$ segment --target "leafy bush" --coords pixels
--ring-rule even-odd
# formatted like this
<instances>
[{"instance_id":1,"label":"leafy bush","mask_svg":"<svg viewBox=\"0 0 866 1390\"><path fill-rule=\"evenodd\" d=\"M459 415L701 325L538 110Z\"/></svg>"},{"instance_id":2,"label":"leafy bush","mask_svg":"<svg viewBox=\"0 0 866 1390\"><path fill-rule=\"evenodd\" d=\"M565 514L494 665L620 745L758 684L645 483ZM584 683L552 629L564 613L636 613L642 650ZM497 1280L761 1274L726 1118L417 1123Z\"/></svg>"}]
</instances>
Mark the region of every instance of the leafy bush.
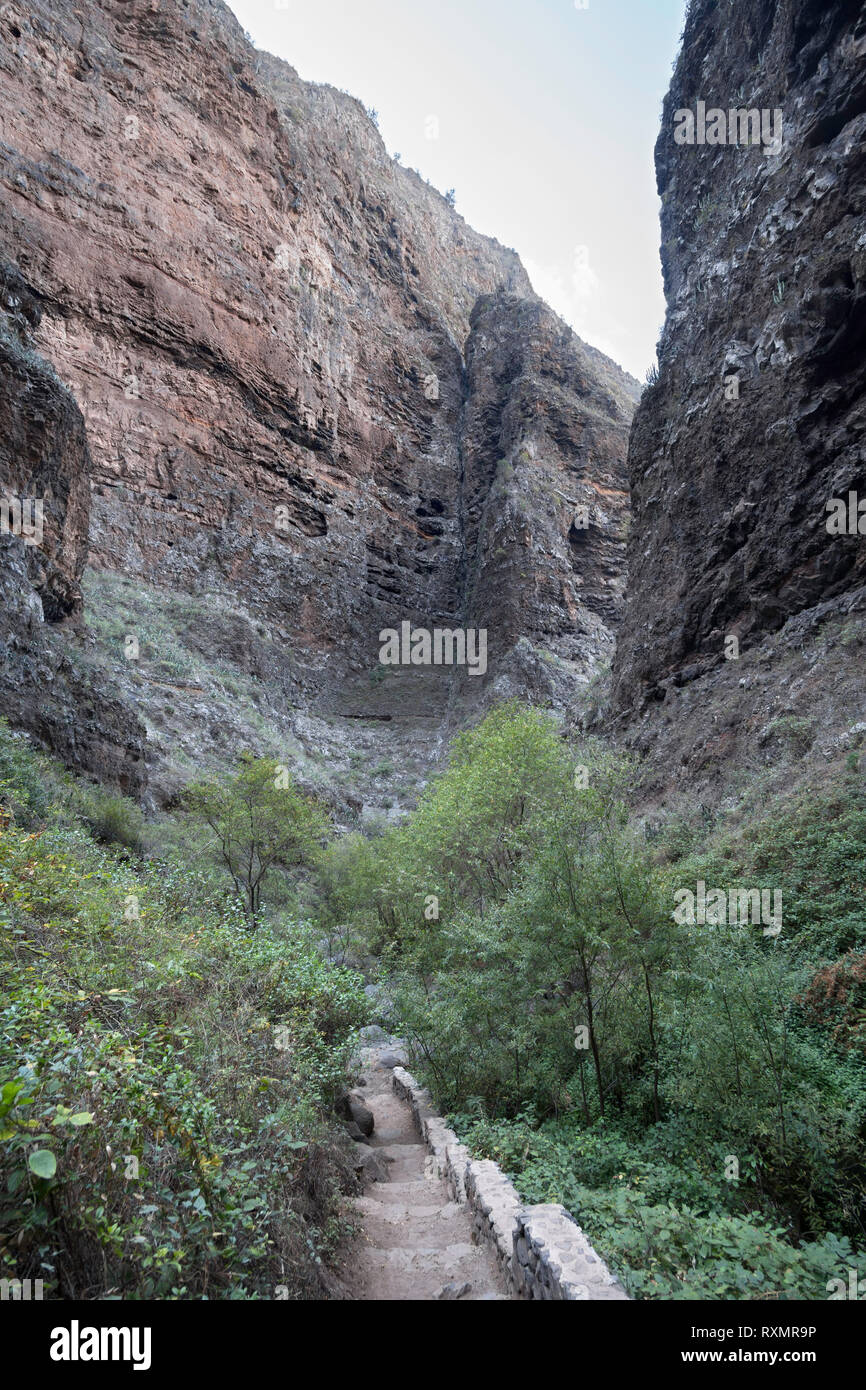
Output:
<instances>
[{"instance_id":1,"label":"leafy bush","mask_svg":"<svg viewBox=\"0 0 866 1390\"><path fill-rule=\"evenodd\" d=\"M827 1299L829 1281L844 1275L851 1267L866 1272L866 1258L857 1255L847 1240L833 1235L798 1248L791 1246L786 1229L769 1225L760 1216L738 1217L720 1213L699 1216L691 1208L670 1203L648 1206L641 1195L618 1189L605 1193L590 1193L578 1207L579 1217L592 1232L601 1254L621 1273L626 1289L635 1297L660 1297L670 1299Z\"/></svg>"},{"instance_id":2,"label":"leafy bush","mask_svg":"<svg viewBox=\"0 0 866 1390\"><path fill-rule=\"evenodd\" d=\"M32 749L27 734L11 731L6 719L0 716L0 805L21 825L31 828L43 821L48 816L51 805L52 778L58 779L49 759Z\"/></svg>"},{"instance_id":3,"label":"leafy bush","mask_svg":"<svg viewBox=\"0 0 866 1390\"><path fill-rule=\"evenodd\" d=\"M761 811L732 830L721 829L717 837L677 868L682 879L703 878L707 881L755 880L757 876L780 887L784 900L785 938L796 943L797 953L810 960L833 960L855 948L866 947L866 880L861 869L866 859L866 792L861 777L849 774L841 784L832 788L810 791Z\"/></svg>"},{"instance_id":4,"label":"leafy bush","mask_svg":"<svg viewBox=\"0 0 866 1390\"><path fill-rule=\"evenodd\" d=\"M72 804L92 834L100 843L124 847L141 854L146 846L146 832L143 814L135 803L121 794L108 791L99 786L82 785L77 788L72 800Z\"/></svg>"},{"instance_id":5,"label":"leafy bush","mask_svg":"<svg viewBox=\"0 0 866 1390\"><path fill-rule=\"evenodd\" d=\"M462 1113L452 1118L463 1138L477 1155L494 1159L508 1172L526 1202L561 1202L582 1226L633 1297L675 1299L828 1298L828 1281L847 1277L848 1268L866 1272L866 1253L856 1251L848 1240L832 1234L793 1246L790 1226L754 1209L752 1178L760 1161L756 1154L744 1155L740 1183L725 1180L725 1144L707 1138L703 1130L675 1120L661 1123L639 1137L629 1138L620 1130L601 1125L586 1131L565 1120L537 1127L529 1116L508 1123Z\"/></svg>"},{"instance_id":6,"label":"leafy bush","mask_svg":"<svg viewBox=\"0 0 866 1390\"><path fill-rule=\"evenodd\" d=\"M77 826L50 819L35 832L9 821L0 831L0 961L5 991L0 1016L0 1230L0 1272L4 1277L43 1278L48 1298L257 1298L322 1296L320 1269L346 1231L340 1195L355 1182L331 1115L357 1028L368 1015L359 977L321 961L309 926L267 922L251 937L241 903L183 857L134 864Z\"/></svg>"},{"instance_id":7,"label":"leafy bush","mask_svg":"<svg viewBox=\"0 0 866 1390\"><path fill-rule=\"evenodd\" d=\"M851 951L839 960L817 971L800 1001L806 1018L816 1026L830 1030L835 1044L845 1052L855 1047L862 1051L866 1045L866 952Z\"/></svg>"}]
</instances>

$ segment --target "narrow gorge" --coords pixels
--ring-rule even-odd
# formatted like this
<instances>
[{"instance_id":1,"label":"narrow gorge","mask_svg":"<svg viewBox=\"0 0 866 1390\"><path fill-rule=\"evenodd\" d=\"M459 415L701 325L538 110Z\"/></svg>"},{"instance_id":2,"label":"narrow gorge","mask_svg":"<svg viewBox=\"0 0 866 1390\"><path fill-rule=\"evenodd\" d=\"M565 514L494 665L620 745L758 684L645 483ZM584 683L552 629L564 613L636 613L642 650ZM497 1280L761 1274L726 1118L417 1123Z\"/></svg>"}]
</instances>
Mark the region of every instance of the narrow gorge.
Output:
<instances>
[{"instance_id":1,"label":"narrow gorge","mask_svg":"<svg viewBox=\"0 0 866 1390\"><path fill-rule=\"evenodd\" d=\"M447 195L389 153L374 110L258 47L223 0L10 0L0 6L0 864L0 1281L3 1300L37 1280L47 1302L594 1302L623 1327L637 1304L835 1302L866 1286L866 708L866 13L860 0L689 0L655 146L665 320L645 384L577 334L537 292L518 252L472 229Z\"/></svg>"},{"instance_id":2,"label":"narrow gorge","mask_svg":"<svg viewBox=\"0 0 866 1390\"><path fill-rule=\"evenodd\" d=\"M3 13L4 112L0 251L11 278L40 310L28 346L56 370L82 414L87 443L74 514L55 520L69 532L66 583L78 586L86 563L93 611L117 598L112 576L122 576L148 609L175 595L193 658L226 659L265 684L279 734L345 763L354 746L357 715L390 720L415 743L422 764L479 702L471 680L454 684L415 668L372 686L383 628L473 625L493 633L484 699L536 693L561 705L610 658L624 592L625 452L638 384L577 337L538 300L515 253L473 232L439 193L388 156L374 124L357 99L301 81L288 65L254 49L225 5L92 4L77 8L49 3ZM99 661L120 656L118 699L130 706L131 729L118 749L79 752L80 766L106 777L124 763L121 786L147 787L156 805L169 801L184 779L171 754L181 740L200 758L263 740L250 720L174 690L175 728L163 718L156 665L132 692L124 688L121 634ZM209 750L195 727L228 724ZM206 613L183 608L186 599L207 598ZM9 319L20 297L8 290Z\"/></svg>"}]
</instances>

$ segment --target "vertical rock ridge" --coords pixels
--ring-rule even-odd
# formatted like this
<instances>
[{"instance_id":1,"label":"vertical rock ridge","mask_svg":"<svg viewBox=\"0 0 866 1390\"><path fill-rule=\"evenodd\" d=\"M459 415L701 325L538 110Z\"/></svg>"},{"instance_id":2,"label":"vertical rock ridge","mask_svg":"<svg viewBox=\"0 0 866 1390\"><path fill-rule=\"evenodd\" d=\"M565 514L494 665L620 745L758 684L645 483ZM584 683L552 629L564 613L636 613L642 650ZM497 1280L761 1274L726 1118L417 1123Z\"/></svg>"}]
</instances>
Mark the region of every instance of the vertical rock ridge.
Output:
<instances>
[{"instance_id":1,"label":"vertical rock ridge","mask_svg":"<svg viewBox=\"0 0 866 1390\"><path fill-rule=\"evenodd\" d=\"M748 4L693 0L665 109L656 150L667 316L660 344L658 381L647 389L636 414L628 457L634 518L629 543L629 594L616 659L616 701L623 712L653 701L724 662L725 638L735 636L744 652L792 618L827 601L840 602L866 582L862 539L827 533L827 503L853 489L866 498L866 221L866 16L861 5L847 0L759 0ZM696 111L699 101L709 110L781 112L783 137L777 147L760 142L697 145L675 141L678 111Z\"/></svg>"}]
</instances>

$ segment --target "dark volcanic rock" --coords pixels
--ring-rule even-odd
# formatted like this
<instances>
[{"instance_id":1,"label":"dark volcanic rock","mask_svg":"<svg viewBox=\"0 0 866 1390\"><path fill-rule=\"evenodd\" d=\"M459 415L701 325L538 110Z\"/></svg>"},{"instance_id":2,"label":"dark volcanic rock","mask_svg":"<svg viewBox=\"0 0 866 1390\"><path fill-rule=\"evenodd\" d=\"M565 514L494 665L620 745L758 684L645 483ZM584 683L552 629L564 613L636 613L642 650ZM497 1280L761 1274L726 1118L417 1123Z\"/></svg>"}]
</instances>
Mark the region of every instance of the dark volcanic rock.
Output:
<instances>
[{"instance_id":1,"label":"dark volcanic rock","mask_svg":"<svg viewBox=\"0 0 866 1390\"><path fill-rule=\"evenodd\" d=\"M628 599L615 662L617 705L624 712L691 680L724 660L725 636L736 636L744 650L780 628L794 614L848 594L866 581L866 542L862 537L827 534L827 502L855 490L866 500L866 18L860 0L693 0L656 147L657 183L662 200L662 255L668 311L659 351L659 380L645 390L635 418L629 454L633 517L628 554ZM700 100L709 108L782 111L781 144L679 144L674 141L675 112L696 109Z\"/></svg>"},{"instance_id":2,"label":"dark volcanic rock","mask_svg":"<svg viewBox=\"0 0 866 1390\"><path fill-rule=\"evenodd\" d=\"M352 1124L358 1128L360 1137L368 1137L373 1134L374 1124L374 1118L373 1114L360 1097L356 1093L348 1092L339 1098L335 1106L336 1111L348 1124Z\"/></svg>"},{"instance_id":3,"label":"dark volcanic rock","mask_svg":"<svg viewBox=\"0 0 866 1390\"><path fill-rule=\"evenodd\" d=\"M628 495L624 463L638 385L600 353L586 345L540 301L501 295L481 297L473 310L467 349L467 396L461 430L463 532L466 557L464 609L468 621L488 628L492 636L490 663L494 676L507 667L514 693L529 694L545 682L523 659L517 644L539 646L547 660L546 680L556 692L558 677L590 679L601 661L610 661L622 608Z\"/></svg>"},{"instance_id":4,"label":"dark volcanic rock","mask_svg":"<svg viewBox=\"0 0 866 1390\"><path fill-rule=\"evenodd\" d=\"M38 544L29 544L7 532L3 539L22 556L22 567L49 623L81 615L80 579L87 551L90 464L83 419L73 397L50 368L30 347L30 334L38 326L40 311L36 299L14 267L0 264L0 476L4 495L19 499L28 515L37 504L42 508L42 534Z\"/></svg>"},{"instance_id":5,"label":"dark volcanic rock","mask_svg":"<svg viewBox=\"0 0 866 1390\"><path fill-rule=\"evenodd\" d=\"M87 771L134 794L140 794L146 783L142 728L134 714L102 687L96 690L87 675L76 671L62 645L52 637L52 625L76 622L81 612L80 580L87 553L90 463L83 419L72 395L30 345L29 336L39 323L39 305L31 289L12 266L0 266L0 495L26 504L42 505L42 532L29 543L23 530L10 529L11 513L6 515L0 541L0 710L16 727L26 729L70 766Z\"/></svg>"}]
</instances>

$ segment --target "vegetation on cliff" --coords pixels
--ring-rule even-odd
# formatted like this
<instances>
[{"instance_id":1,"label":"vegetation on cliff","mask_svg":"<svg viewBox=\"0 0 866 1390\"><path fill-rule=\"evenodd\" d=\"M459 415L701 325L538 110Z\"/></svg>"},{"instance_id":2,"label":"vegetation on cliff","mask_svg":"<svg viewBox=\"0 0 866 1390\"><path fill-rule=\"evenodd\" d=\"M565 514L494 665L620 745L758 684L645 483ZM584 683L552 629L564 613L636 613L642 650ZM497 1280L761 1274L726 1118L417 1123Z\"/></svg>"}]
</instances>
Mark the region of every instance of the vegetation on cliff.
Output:
<instances>
[{"instance_id":1,"label":"vegetation on cliff","mask_svg":"<svg viewBox=\"0 0 866 1390\"><path fill-rule=\"evenodd\" d=\"M430 785L415 815L373 844L358 841L334 850L344 909L354 882L357 920L381 954L396 1012L416 1066L478 1154L502 1162L528 1200L564 1202L635 1296L664 1298L827 1297L829 1281L866 1268L864 1231L866 1100L862 985L866 927L859 901L866 836L866 796L856 772L832 794L764 808L760 819L724 818L713 832L677 825L648 839L628 812L635 771L599 744L572 749L546 714L515 705L495 710L478 728L457 738L448 768ZM776 936L759 923L679 924L673 916L676 892L700 882L728 889L770 887L782 893L784 929Z\"/></svg>"},{"instance_id":2,"label":"vegetation on cliff","mask_svg":"<svg viewBox=\"0 0 866 1390\"><path fill-rule=\"evenodd\" d=\"M347 1058L366 1006L358 975L323 961L307 928L281 912L262 913L253 932L242 901L209 858L166 844L158 855L132 802L75 782L0 725L0 967L4 982L0 1034L0 1277L43 1279L46 1298L265 1298L322 1296L324 1263L346 1231L341 1196L355 1181L335 1126L333 1101L344 1085Z\"/></svg>"}]
</instances>

